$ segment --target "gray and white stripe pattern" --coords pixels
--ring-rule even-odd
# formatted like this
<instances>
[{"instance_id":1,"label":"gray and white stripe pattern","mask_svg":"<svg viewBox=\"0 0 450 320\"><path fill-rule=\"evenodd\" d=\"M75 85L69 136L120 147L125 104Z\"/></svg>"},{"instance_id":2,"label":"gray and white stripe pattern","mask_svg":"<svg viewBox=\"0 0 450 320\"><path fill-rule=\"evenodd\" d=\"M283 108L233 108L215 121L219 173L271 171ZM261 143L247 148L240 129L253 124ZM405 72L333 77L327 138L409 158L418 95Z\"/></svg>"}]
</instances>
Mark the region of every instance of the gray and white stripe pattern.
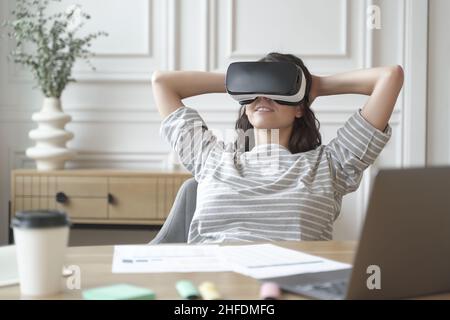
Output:
<instances>
[{"instance_id":1,"label":"gray and white stripe pattern","mask_svg":"<svg viewBox=\"0 0 450 320\"><path fill-rule=\"evenodd\" d=\"M207 127L197 111L188 107L181 107L164 119L161 126L161 134L178 154L182 163L194 176L198 182L197 207L190 227L188 243L207 243L243 241L316 240L332 240L333 223L339 214L343 195L356 190L360 183L364 170L373 163L388 141L391 135L391 128L389 124L383 132L375 128L363 118L359 111L354 114L338 132L336 137L330 143L308 152L293 154L286 148L278 144L257 145L249 152L236 152L232 145L218 140Z\"/></svg>"}]
</instances>

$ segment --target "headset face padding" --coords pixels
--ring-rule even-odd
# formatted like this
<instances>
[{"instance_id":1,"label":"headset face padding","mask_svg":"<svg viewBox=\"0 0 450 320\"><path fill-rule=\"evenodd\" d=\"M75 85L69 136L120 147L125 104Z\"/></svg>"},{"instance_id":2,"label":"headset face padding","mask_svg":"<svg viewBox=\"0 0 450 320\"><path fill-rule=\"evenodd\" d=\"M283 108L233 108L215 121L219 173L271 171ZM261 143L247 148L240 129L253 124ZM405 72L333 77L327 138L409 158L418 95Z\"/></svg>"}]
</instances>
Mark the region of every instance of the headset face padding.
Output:
<instances>
[{"instance_id":1,"label":"headset face padding","mask_svg":"<svg viewBox=\"0 0 450 320\"><path fill-rule=\"evenodd\" d=\"M297 105L304 99L306 88L306 80L301 68L295 64L290 62L236 62L229 65L226 76L226 89L229 94L242 105L248 104L252 102L258 97L267 97L281 104L293 105Z\"/></svg>"}]
</instances>

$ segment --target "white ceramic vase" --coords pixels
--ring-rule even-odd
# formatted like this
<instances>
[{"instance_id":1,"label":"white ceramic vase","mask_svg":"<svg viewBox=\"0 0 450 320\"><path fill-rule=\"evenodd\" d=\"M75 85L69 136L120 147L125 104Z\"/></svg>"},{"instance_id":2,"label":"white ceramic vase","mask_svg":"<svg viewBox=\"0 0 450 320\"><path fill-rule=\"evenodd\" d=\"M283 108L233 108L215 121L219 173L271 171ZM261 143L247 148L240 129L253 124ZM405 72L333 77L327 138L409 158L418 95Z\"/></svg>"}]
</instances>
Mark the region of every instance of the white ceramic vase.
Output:
<instances>
[{"instance_id":1,"label":"white ceramic vase","mask_svg":"<svg viewBox=\"0 0 450 320\"><path fill-rule=\"evenodd\" d=\"M64 129L65 125L71 120L70 116L62 112L61 101L59 98L45 98L43 104L42 108L39 112L32 114L32 120L38 123L38 128L29 132L29 137L36 142L35 146L26 150L26 155L36 161L37 170L43 171L64 169L65 161L69 160L75 157L75 152L66 148L66 141L73 139L73 133L69 132Z\"/></svg>"}]
</instances>

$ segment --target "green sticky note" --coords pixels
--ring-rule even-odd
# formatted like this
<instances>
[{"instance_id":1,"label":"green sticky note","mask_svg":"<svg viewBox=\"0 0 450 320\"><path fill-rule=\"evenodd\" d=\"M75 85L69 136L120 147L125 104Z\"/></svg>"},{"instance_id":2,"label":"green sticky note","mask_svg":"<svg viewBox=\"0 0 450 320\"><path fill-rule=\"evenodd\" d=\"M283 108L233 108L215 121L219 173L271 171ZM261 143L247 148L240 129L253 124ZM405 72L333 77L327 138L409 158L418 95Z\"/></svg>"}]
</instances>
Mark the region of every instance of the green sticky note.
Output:
<instances>
[{"instance_id":1,"label":"green sticky note","mask_svg":"<svg viewBox=\"0 0 450 320\"><path fill-rule=\"evenodd\" d=\"M181 280L176 283L176 288L180 296L185 299L198 299L200 295L193 283L187 280Z\"/></svg>"},{"instance_id":2,"label":"green sticky note","mask_svg":"<svg viewBox=\"0 0 450 320\"><path fill-rule=\"evenodd\" d=\"M91 300L151 300L155 299L155 294L152 290L131 285L123 284L114 285L84 290L82 294L84 299Z\"/></svg>"}]
</instances>

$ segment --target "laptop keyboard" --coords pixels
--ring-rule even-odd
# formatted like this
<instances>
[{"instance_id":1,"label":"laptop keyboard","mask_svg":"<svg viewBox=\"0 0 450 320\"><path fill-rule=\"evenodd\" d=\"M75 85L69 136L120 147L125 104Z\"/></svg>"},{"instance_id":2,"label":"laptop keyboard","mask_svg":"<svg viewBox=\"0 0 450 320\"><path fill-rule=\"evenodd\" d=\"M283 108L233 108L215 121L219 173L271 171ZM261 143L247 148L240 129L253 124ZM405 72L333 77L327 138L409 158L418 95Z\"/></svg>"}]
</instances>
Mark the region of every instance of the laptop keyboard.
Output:
<instances>
[{"instance_id":1,"label":"laptop keyboard","mask_svg":"<svg viewBox=\"0 0 450 320\"><path fill-rule=\"evenodd\" d=\"M295 286L294 291L307 296L319 299L344 299L345 297L348 281L346 280L340 280L336 281L319 283L308 285L301 285Z\"/></svg>"}]
</instances>

